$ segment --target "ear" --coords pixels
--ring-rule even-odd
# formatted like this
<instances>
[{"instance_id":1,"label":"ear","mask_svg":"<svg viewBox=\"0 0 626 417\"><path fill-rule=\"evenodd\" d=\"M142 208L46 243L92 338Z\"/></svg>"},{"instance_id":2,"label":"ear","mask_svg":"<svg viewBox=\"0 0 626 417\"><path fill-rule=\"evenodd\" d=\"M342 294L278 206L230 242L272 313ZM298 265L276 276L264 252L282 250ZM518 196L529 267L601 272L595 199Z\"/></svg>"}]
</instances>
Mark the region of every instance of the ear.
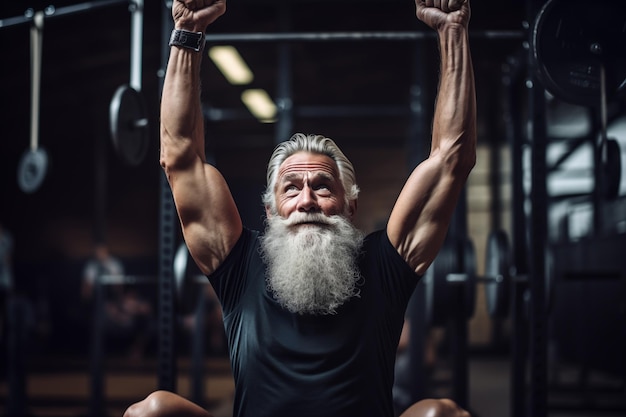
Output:
<instances>
[{"instance_id":1,"label":"ear","mask_svg":"<svg viewBox=\"0 0 626 417\"><path fill-rule=\"evenodd\" d=\"M348 203L348 214L349 220L351 220L352 221L356 215L357 209L358 204L356 199L352 200L351 199Z\"/></svg>"},{"instance_id":2,"label":"ear","mask_svg":"<svg viewBox=\"0 0 626 417\"><path fill-rule=\"evenodd\" d=\"M271 209L269 205L265 205L265 212L266 216L268 219L272 217L272 213Z\"/></svg>"}]
</instances>

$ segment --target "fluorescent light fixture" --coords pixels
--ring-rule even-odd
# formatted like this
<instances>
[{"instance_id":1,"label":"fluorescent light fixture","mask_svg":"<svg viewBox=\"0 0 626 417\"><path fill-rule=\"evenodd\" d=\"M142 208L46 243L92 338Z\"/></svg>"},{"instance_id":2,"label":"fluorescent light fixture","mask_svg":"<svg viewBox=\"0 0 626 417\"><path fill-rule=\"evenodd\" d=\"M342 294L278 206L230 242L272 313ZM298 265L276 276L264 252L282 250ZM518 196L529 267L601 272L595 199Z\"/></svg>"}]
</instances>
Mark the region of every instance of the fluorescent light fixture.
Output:
<instances>
[{"instance_id":1,"label":"fluorescent light fixture","mask_svg":"<svg viewBox=\"0 0 626 417\"><path fill-rule=\"evenodd\" d=\"M254 75L242 57L234 46L214 46L209 49L208 54L209 56L218 68L230 83L234 85L243 85L248 84L253 81Z\"/></svg>"},{"instance_id":2,"label":"fluorescent light fixture","mask_svg":"<svg viewBox=\"0 0 626 417\"><path fill-rule=\"evenodd\" d=\"M251 113L260 121L264 123L271 123L276 121L277 107L265 90L261 89L248 89L242 92L241 99Z\"/></svg>"}]
</instances>

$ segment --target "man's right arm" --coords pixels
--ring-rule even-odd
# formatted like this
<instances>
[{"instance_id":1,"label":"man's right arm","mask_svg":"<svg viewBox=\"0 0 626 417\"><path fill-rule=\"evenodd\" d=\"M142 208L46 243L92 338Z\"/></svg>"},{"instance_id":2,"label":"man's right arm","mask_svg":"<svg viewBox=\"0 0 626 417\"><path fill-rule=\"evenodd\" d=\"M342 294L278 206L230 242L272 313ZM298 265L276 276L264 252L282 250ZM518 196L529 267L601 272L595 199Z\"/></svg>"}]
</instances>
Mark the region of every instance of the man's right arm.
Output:
<instances>
[{"instance_id":1,"label":"man's right arm","mask_svg":"<svg viewBox=\"0 0 626 417\"><path fill-rule=\"evenodd\" d=\"M203 273L211 274L226 257L242 233L242 223L231 193L221 173L206 162L204 151L204 122L200 100L200 65L203 54L184 47L172 46L166 72L161 103L161 121L160 130L161 146L160 161L170 184L186 243L192 256ZM175 22L175 28L204 33L207 26L225 11L225 1L216 0L211 5L195 10L186 7L183 1L178 0L173 3L172 12Z\"/></svg>"}]
</instances>

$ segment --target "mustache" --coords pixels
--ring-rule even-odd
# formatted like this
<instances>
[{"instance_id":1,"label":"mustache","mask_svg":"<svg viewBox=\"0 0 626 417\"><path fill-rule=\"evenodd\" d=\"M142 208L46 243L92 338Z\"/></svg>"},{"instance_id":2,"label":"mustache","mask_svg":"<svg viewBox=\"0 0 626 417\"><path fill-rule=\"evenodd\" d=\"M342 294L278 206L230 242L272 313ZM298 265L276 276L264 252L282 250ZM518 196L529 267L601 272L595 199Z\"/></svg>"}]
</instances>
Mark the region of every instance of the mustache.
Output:
<instances>
[{"instance_id":1,"label":"mustache","mask_svg":"<svg viewBox=\"0 0 626 417\"><path fill-rule=\"evenodd\" d=\"M337 221L340 216L337 215L333 216L327 216L321 213L293 212L285 221L285 226L293 226L301 224L315 224L327 226L333 226L337 224Z\"/></svg>"}]
</instances>

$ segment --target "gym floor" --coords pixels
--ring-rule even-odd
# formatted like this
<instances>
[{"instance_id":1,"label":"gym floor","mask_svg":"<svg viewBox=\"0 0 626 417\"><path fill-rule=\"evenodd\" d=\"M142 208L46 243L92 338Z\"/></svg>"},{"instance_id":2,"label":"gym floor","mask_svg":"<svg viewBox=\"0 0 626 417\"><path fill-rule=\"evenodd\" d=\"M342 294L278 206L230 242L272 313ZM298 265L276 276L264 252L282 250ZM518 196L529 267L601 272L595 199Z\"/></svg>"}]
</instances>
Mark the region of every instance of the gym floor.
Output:
<instances>
[{"instance_id":1,"label":"gym floor","mask_svg":"<svg viewBox=\"0 0 626 417\"><path fill-rule=\"evenodd\" d=\"M88 360L74 357L39 357L29 361L25 377L26 399L25 416L58 417L89 416L90 387L91 383ZM157 385L157 363L155 358L149 357L139 363L123 358L112 357L105 360L104 391L105 410L102 415L121 417L126 407L154 390ZM509 358L479 355L470 358L470 408L474 417L511 417L510 403ZM227 358L222 356L206 358L204 387L206 406L216 417L231 417L232 395L234 387ZM570 394L566 397L559 398L554 394L550 394L549 403L559 402L559 409L550 408L549 417L595 417L599 415L610 417L624 416L626 409L623 396L624 385L618 382L615 388L623 390L617 399L606 396L598 401L595 408L581 406L584 396ZM191 392L190 361L182 357L177 363L177 391L182 395L189 397ZM0 382L0 410L7 410L8 390L7 381L4 377ZM444 363L437 366L432 380L449 380L450 376ZM605 376L595 375L595 381L608 387L616 382ZM568 378L575 378L574 372L561 372L561 381L566 382ZM441 384L439 395L446 395L446 384ZM615 411L608 410L614 404Z\"/></svg>"}]
</instances>

